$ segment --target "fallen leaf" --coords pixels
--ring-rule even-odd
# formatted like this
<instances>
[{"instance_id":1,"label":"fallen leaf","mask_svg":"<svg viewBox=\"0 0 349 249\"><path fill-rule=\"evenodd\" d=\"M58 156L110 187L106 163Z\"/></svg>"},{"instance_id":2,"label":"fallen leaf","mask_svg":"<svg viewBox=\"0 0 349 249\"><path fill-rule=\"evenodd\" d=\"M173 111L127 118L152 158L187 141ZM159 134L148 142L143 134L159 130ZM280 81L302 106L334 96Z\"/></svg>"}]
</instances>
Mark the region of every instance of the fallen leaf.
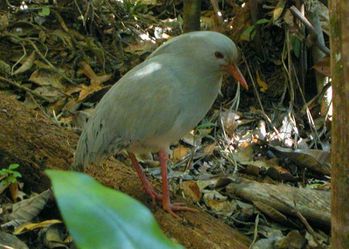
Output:
<instances>
[{"instance_id":1,"label":"fallen leaf","mask_svg":"<svg viewBox=\"0 0 349 249\"><path fill-rule=\"evenodd\" d=\"M295 150L278 146L269 145L273 150L283 157L287 157L295 163L304 167L306 167L314 171L319 172L326 175L329 175L331 166L330 163L330 152L321 150L311 149L295 149Z\"/></svg>"},{"instance_id":2,"label":"fallen leaf","mask_svg":"<svg viewBox=\"0 0 349 249\"><path fill-rule=\"evenodd\" d=\"M63 224L59 223L60 224L53 224L47 227L48 228L42 231L43 242L46 247L52 249L59 248L63 249L64 248L68 249L70 248L67 244L71 243L70 242L66 240L66 230Z\"/></svg>"},{"instance_id":3,"label":"fallen leaf","mask_svg":"<svg viewBox=\"0 0 349 249\"><path fill-rule=\"evenodd\" d=\"M285 5L286 1L284 0L279 0L276 6L276 7L273 12L273 22L275 23L281 16L285 7Z\"/></svg>"},{"instance_id":4,"label":"fallen leaf","mask_svg":"<svg viewBox=\"0 0 349 249\"><path fill-rule=\"evenodd\" d=\"M35 59L35 51L33 51L23 62L21 66L16 70L15 71L13 74L14 75L20 74L25 72L31 68Z\"/></svg>"},{"instance_id":5,"label":"fallen leaf","mask_svg":"<svg viewBox=\"0 0 349 249\"><path fill-rule=\"evenodd\" d=\"M237 207L235 203L229 201L226 196L221 195L219 192L215 191L210 191L206 193L205 193L203 197L206 206L213 210L214 212L218 214L222 214L226 216L230 216L236 209L236 207Z\"/></svg>"},{"instance_id":6,"label":"fallen leaf","mask_svg":"<svg viewBox=\"0 0 349 249\"><path fill-rule=\"evenodd\" d=\"M18 224L22 224L32 220L34 218L38 215L46 204L48 200L51 196L51 192L50 190L46 190L40 194L24 200L17 203L13 204L12 208L12 212L7 216L8 220L16 220L17 225Z\"/></svg>"},{"instance_id":7,"label":"fallen leaf","mask_svg":"<svg viewBox=\"0 0 349 249\"><path fill-rule=\"evenodd\" d=\"M255 29L256 31L255 25L252 25L248 27L241 33L240 38L241 41L249 41L253 40L253 39L255 35Z\"/></svg>"},{"instance_id":8,"label":"fallen leaf","mask_svg":"<svg viewBox=\"0 0 349 249\"><path fill-rule=\"evenodd\" d=\"M87 62L82 61L81 63L81 67L80 69L82 73L90 79L90 85L100 85L105 82L109 80L111 78L112 74L103 74L98 76L92 69L89 64L85 63Z\"/></svg>"},{"instance_id":9,"label":"fallen leaf","mask_svg":"<svg viewBox=\"0 0 349 249\"><path fill-rule=\"evenodd\" d=\"M256 73L256 77L257 83L259 86L260 87L260 91L264 93L268 90L268 86L266 82L262 79L258 71Z\"/></svg>"},{"instance_id":10,"label":"fallen leaf","mask_svg":"<svg viewBox=\"0 0 349 249\"><path fill-rule=\"evenodd\" d=\"M142 41L132 44L128 45L124 50L124 51L132 54L141 55L145 53L153 51L155 47L155 44L151 41L146 41L142 40Z\"/></svg>"},{"instance_id":11,"label":"fallen leaf","mask_svg":"<svg viewBox=\"0 0 349 249\"><path fill-rule=\"evenodd\" d=\"M203 150L203 154L206 156L209 156L213 154L216 148L216 144L217 145L214 141L214 143L209 144L205 146Z\"/></svg>"},{"instance_id":12,"label":"fallen leaf","mask_svg":"<svg viewBox=\"0 0 349 249\"><path fill-rule=\"evenodd\" d=\"M89 85L90 86L83 85L78 98L78 102L82 101L87 97L93 93L98 91L103 88L102 87L99 82L95 82Z\"/></svg>"},{"instance_id":13,"label":"fallen leaf","mask_svg":"<svg viewBox=\"0 0 349 249\"><path fill-rule=\"evenodd\" d=\"M13 234L17 235L20 234L30 231L32 231L36 229L48 227L54 224L58 224L63 222L61 220L51 219L53 220L48 220L41 222L35 223L31 223L23 224L17 227L14 232Z\"/></svg>"},{"instance_id":14,"label":"fallen leaf","mask_svg":"<svg viewBox=\"0 0 349 249\"><path fill-rule=\"evenodd\" d=\"M11 234L0 231L0 248L5 249L29 249L29 247L17 237Z\"/></svg>"},{"instance_id":15,"label":"fallen leaf","mask_svg":"<svg viewBox=\"0 0 349 249\"><path fill-rule=\"evenodd\" d=\"M60 90L54 87L50 86L42 86L37 88L33 91L35 92L41 96L42 96L49 100L50 103L56 102L58 100L64 95Z\"/></svg>"},{"instance_id":16,"label":"fallen leaf","mask_svg":"<svg viewBox=\"0 0 349 249\"><path fill-rule=\"evenodd\" d=\"M331 75L330 61L330 57L328 55L317 62L313 67L316 71L328 77L332 76Z\"/></svg>"},{"instance_id":17,"label":"fallen leaf","mask_svg":"<svg viewBox=\"0 0 349 249\"><path fill-rule=\"evenodd\" d=\"M193 200L195 202L199 202L202 194L198 185L195 181L185 181L180 184L180 187L184 194L186 196Z\"/></svg>"},{"instance_id":18,"label":"fallen leaf","mask_svg":"<svg viewBox=\"0 0 349 249\"><path fill-rule=\"evenodd\" d=\"M176 147L173 151L172 155L172 159L175 163L176 162L183 160L186 156L190 154L191 150L191 149L182 145L180 145Z\"/></svg>"},{"instance_id":19,"label":"fallen leaf","mask_svg":"<svg viewBox=\"0 0 349 249\"><path fill-rule=\"evenodd\" d=\"M31 81L35 83L40 86L49 86L53 87L57 89L63 90L64 88L63 84L62 83L62 76L54 72L46 70L40 69L39 70L35 70L31 75L29 79Z\"/></svg>"},{"instance_id":20,"label":"fallen leaf","mask_svg":"<svg viewBox=\"0 0 349 249\"><path fill-rule=\"evenodd\" d=\"M221 112L220 117L221 117L221 121L224 127L224 129L227 135L231 138L234 136L236 128L238 127L239 123L240 115L236 112L232 110L227 110L223 112Z\"/></svg>"}]
</instances>

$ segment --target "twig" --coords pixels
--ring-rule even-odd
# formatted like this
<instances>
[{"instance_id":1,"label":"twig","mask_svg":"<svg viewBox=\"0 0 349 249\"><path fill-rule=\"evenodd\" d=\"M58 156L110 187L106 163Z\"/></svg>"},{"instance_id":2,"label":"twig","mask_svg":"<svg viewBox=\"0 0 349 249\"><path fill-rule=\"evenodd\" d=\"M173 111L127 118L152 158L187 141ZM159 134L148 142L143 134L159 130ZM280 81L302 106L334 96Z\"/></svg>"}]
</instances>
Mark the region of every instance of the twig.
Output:
<instances>
[{"instance_id":1,"label":"twig","mask_svg":"<svg viewBox=\"0 0 349 249\"><path fill-rule=\"evenodd\" d=\"M280 134L278 130L276 128L272 123L271 119L269 117L266 113L264 109L257 89L256 84L253 78L252 73L246 59L245 55L242 52L242 58L246 66L248 73L249 76L251 80L253 87L254 92L260 106L262 115L267 121L270 125L274 131L276 135L280 138Z\"/></svg>"},{"instance_id":2,"label":"twig","mask_svg":"<svg viewBox=\"0 0 349 249\"><path fill-rule=\"evenodd\" d=\"M27 54L25 46L21 43L19 44L21 45L23 50L23 54L15 63L11 68L11 74L12 76L14 72L14 68L25 58Z\"/></svg>"},{"instance_id":3,"label":"twig","mask_svg":"<svg viewBox=\"0 0 349 249\"><path fill-rule=\"evenodd\" d=\"M258 230L259 218L259 214L258 212L255 220L254 233L253 240L250 245L249 248L249 249L253 248L253 246L255 243L258 237Z\"/></svg>"},{"instance_id":4,"label":"twig","mask_svg":"<svg viewBox=\"0 0 349 249\"><path fill-rule=\"evenodd\" d=\"M82 12L76 0L74 0L75 5L79 13L79 14L82 19L83 26L85 29L86 31L86 21L85 17Z\"/></svg>"},{"instance_id":5,"label":"twig","mask_svg":"<svg viewBox=\"0 0 349 249\"><path fill-rule=\"evenodd\" d=\"M271 195L272 199L273 198L284 205L290 209L292 213L296 215L304 225L308 232L313 236L315 243L319 246L321 246L321 244L318 240L318 237L316 233L310 225L306 219L300 212L296 207L296 205L295 201L293 206L280 198L279 197L272 194Z\"/></svg>"},{"instance_id":6,"label":"twig","mask_svg":"<svg viewBox=\"0 0 349 249\"><path fill-rule=\"evenodd\" d=\"M218 21L218 24L221 25L223 24L222 12L220 11L217 0L210 0L210 1L212 5Z\"/></svg>"},{"instance_id":7,"label":"twig","mask_svg":"<svg viewBox=\"0 0 349 249\"><path fill-rule=\"evenodd\" d=\"M290 9L291 13L303 23L316 38L316 44L322 52L323 52L328 55L330 55L330 50L324 44L320 43L319 39L319 35L316 31L312 24L309 21L295 6L291 6Z\"/></svg>"},{"instance_id":8,"label":"twig","mask_svg":"<svg viewBox=\"0 0 349 249\"><path fill-rule=\"evenodd\" d=\"M28 93L29 97L30 97L37 107L42 111L43 115L45 115L49 120L50 118L50 116L46 113L44 109L36 100L33 95L29 92Z\"/></svg>"},{"instance_id":9,"label":"twig","mask_svg":"<svg viewBox=\"0 0 349 249\"><path fill-rule=\"evenodd\" d=\"M21 85L16 82L5 78L1 76L0 75L0 80L5 82L20 89L25 91L33 95L46 101L50 103L51 102L52 102L51 100L37 93L26 87Z\"/></svg>"},{"instance_id":10,"label":"twig","mask_svg":"<svg viewBox=\"0 0 349 249\"><path fill-rule=\"evenodd\" d=\"M29 42L30 44L37 53L41 58L52 70L60 75L71 84L75 84L72 79L71 79L57 69L56 68L50 61L46 59L46 58L40 51L34 42L29 39L25 39L25 41Z\"/></svg>"},{"instance_id":11,"label":"twig","mask_svg":"<svg viewBox=\"0 0 349 249\"><path fill-rule=\"evenodd\" d=\"M297 77L296 78L296 82L300 92L302 100L304 104L305 109L307 116L309 125L313 133L315 139L315 143L317 146L317 141L320 140L319 137L319 135L316 128L314 120L311 114L310 110L308 106L303 92L301 88L300 83ZM296 75L296 71L294 65L292 65L292 68L295 75Z\"/></svg>"}]
</instances>

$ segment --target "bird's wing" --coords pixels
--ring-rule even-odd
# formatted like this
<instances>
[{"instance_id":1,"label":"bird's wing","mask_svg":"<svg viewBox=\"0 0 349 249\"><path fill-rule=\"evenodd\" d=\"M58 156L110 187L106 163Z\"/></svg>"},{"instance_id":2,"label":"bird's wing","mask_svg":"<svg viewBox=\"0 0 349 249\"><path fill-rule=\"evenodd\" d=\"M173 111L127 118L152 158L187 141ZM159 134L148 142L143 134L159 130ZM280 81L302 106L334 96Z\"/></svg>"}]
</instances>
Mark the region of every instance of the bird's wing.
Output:
<instances>
[{"instance_id":1,"label":"bird's wing","mask_svg":"<svg viewBox=\"0 0 349 249\"><path fill-rule=\"evenodd\" d=\"M169 56L159 56L142 63L131 70L123 77L110 89L97 106L95 114L88 122L80 138L75 157L75 167L82 167L99 160L123 148L126 148L133 143L140 142L157 135L160 135L171 129L182 108L177 98L182 94L182 82L178 78L174 69L169 66L174 63Z\"/></svg>"}]
</instances>

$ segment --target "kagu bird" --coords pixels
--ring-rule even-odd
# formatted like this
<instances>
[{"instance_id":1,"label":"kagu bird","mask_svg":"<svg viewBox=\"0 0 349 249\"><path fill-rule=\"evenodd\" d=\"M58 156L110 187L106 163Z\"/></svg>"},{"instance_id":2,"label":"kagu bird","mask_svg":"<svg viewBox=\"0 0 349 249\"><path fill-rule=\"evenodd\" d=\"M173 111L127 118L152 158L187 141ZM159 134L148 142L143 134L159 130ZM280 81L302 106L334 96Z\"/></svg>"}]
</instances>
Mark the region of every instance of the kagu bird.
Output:
<instances>
[{"instance_id":1,"label":"kagu bird","mask_svg":"<svg viewBox=\"0 0 349 249\"><path fill-rule=\"evenodd\" d=\"M142 63L135 67L122 77L105 95L96 107L94 116L89 119L80 137L75 156L74 169L80 169L92 163L97 163L109 156L121 150L126 149L133 165L142 183L146 193L150 195L153 200L161 200L163 209L176 216L173 211L191 209L180 204L171 204L169 194L167 174L167 150L171 143L175 142L196 126L209 110L217 96L221 86L222 76L226 71L230 74L247 90L247 83L236 65L238 58L238 51L234 42L224 35L216 32L206 31L199 31L183 34L170 40L159 47ZM134 154L144 152L158 152L162 178L162 194L157 193L144 173Z\"/></svg>"}]
</instances>

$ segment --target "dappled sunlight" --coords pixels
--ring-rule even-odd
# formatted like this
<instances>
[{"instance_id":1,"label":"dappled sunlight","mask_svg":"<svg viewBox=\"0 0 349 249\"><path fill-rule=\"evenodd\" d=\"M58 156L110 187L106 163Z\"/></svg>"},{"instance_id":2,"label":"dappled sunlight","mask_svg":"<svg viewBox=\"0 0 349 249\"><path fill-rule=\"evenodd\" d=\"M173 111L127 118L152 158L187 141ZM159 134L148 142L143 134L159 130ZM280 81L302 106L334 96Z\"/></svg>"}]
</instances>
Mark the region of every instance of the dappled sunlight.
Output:
<instances>
[{"instance_id":1,"label":"dappled sunlight","mask_svg":"<svg viewBox=\"0 0 349 249\"><path fill-rule=\"evenodd\" d=\"M159 63L155 62L150 62L146 64L146 65L136 72L134 74L135 77L143 77L145 76L153 73L160 70L162 67L163 66Z\"/></svg>"}]
</instances>

